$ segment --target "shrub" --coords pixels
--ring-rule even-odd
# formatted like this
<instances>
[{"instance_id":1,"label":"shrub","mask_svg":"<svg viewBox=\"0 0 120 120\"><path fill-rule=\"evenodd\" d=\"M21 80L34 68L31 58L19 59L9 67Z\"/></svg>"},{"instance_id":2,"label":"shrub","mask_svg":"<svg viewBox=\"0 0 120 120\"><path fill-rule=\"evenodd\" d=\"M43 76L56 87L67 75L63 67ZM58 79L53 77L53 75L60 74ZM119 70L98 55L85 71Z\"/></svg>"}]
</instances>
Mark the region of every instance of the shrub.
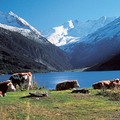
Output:
<instances>
[{"instance_id":1,"label":"shrub","mask_svg":"<svg viewBox=\"0 0 120 120\"><path fill-rule=\"evenodd\" d=\"M117 89L113 89L115 90L111 90L101 91L96 94L97 95L101 95L105 97L108 97L110 99L108 100L116 101L120 101L120 91Z\"/></svg>"},{"instance_id":2,"label":"shrub","mask_svg":"<svg viewBox=\"0 0 120 120\"><path fill-rule=\"evenodd\" d=\"M39 88L36 78L35 80L35 75L33 78L33 90L35 90L39 89Z\"/></svg>"}]
</instances>

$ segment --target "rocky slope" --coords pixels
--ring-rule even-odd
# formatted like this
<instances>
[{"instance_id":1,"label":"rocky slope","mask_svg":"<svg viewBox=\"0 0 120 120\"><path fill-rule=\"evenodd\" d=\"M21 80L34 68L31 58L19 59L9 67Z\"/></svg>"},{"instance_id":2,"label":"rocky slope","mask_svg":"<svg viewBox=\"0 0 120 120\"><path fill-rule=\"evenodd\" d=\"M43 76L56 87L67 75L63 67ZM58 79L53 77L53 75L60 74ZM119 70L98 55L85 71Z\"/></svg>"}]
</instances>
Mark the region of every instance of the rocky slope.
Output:
<instances>
[{"instance_id":1,"label":"rocky slope","mask_svg":"<svg viewBox=\"0 0 120 120\"><path fill-rule=\"evenodd\" d=\"M0 28L0 73L3 74L8 74L17 72L21 72L30 71L35 73L38 72L42 72L57 71L61 71L67 69L71 69L72 66L69 63L70 56L59 48L50 43L49 43L46 38L42 37L43 41L38 43L24 36L17 32L10 31L3 28ZM48 42L44 42L45 41L46 41Z\"/></svg>"}]
</instances>

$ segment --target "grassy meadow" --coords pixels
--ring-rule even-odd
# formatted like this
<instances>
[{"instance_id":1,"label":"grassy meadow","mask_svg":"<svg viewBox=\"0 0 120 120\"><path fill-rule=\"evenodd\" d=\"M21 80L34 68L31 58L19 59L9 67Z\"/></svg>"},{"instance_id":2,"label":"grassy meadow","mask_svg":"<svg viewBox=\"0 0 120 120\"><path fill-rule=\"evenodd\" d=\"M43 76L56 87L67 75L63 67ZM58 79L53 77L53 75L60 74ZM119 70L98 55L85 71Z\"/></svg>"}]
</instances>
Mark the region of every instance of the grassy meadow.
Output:
<instances>
[{"instance_id":1,"label":"grassy meadow","mask_svg":"<svg viewBox=\"0 0 120 120\"><path fill-rule=\"evenodd\" d=\"M117 90L104 90L106 91L99 90L95 90L91 88L89 88L90 94L75 93L71 93L72 90L58 91L50 91L45 89L37 90L22 91L18 90L15 92L7 92L7 96L3 97L0 98L0 120L120 120L120 92ZM41 97L43 96L35 97L30 96L29 92L34 92L37 91L48 91L50 92L47 96Z\"/></svg>"}]
</instances>

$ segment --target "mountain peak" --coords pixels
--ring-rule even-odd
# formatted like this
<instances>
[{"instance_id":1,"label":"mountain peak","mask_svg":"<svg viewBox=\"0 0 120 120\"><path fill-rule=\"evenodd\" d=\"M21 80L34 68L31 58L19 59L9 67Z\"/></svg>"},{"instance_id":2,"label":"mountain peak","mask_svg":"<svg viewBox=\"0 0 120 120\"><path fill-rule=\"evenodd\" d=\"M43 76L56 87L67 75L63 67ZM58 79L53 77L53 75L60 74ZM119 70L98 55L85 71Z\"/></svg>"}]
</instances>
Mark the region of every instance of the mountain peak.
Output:
<instances>
[{"instance_id":1,"label":"mountain peak","mask_svg":"<svg viewBox=\"0 0 120 120\"><path fill-rule=\"evenodd\" d=\"M62 25L66 28L70 28L68 29L73 28L74 28L74 26L72 20L70 20L66 22Z\"/></svg>"},{"instance_id":2,"label":"mountain peak","mask_svg":"<svg viewBox=\"0 0 120 120\"><path fill-rule=\"evenodd\" d=\"M18 32L27 37L31 37L32 39L36 39L36 41L38 41L37 39L40 39L41 42L41 37L42 37L41 33L38 31L33 27L26 21L12 12L11 10L9 13L4 13L0 12L0 27L2 27L8 30L14 31Z\"/></svg>"},{"instance_id":3,"label":"mountain peak","mask_svg":"<svg viewBox=\"0 0 120 120\"><path fill-rule=\"evenodd\" d=\"M16 14L15 14L11 11L7 14L14 16L16 16Z\"/></svg>"},{"instance_id":4,"label":"mountain peak","mask_svg":"<svg viewBox=\"0 0 120 120\"><path fill-rule=\"evenodd\" d=\"M105 16L103 16L98 20L102 21L106 21L107 19L107 17Z\"/></svg>"},{"instance_id":5,"label":"mountain peak","mask_svg":"<svg viewBox=\"0 0 120 120\"><path fill-rule=\"evenodd\" d=\"M98 29L106 25L116 19L115 17L110 17L102 16L100 19L96 20L89 20L85 22L82 22L77 19L73 20L75 21L70 20L66 22L63 25L62 23L62 27L59 27L59 26L46 31L42 32L42 35L46 37L49 41L58 46L66 45L66 46L77 41L81 41L81 39L89 34L93 33ZM58 32L59 31L61 32Z\"/></svg>"},{"instance_id":6,"label":"mountain peak","mask_svg":"<svg viewBox=\"0 0 120 120\"><path fill-rule=\"evenodd\" d=\"M74 22L76 23L79 23L79 20L77 19L76 18Z\"/></svg>"},{"instance_id":7,"label":"mountain peak","mask_svg":"<svg viewBox=\"0 0 120 120\"><path fill-rule=\"evenodd\" d=\"M72 20L70 20L69 22L68 20L70 28L74 28L74 26Z\"/></svg>"}]
</instances>

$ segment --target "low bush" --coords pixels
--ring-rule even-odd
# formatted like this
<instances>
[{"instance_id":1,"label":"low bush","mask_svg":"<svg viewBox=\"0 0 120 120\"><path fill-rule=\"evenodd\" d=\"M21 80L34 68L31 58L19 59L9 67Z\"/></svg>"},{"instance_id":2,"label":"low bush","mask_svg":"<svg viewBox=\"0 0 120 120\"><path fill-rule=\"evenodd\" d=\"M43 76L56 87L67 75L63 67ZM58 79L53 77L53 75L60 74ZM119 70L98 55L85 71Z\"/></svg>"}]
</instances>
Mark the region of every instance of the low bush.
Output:
<instances>
[{"instance_id":1,"label":"low bush","mask_svg":"<svg viewBox=\"0 0 120 120\"><path fill-rule=\"evenodd\" d=\"M33 90L38 90L39 88L37 81L35 78L35 75L33 78Z\"/></svg>"},{"instance_id":2,"label":"low bush","mask_svg":"<svg viewBox=\"0 0 120 120\"><path fill-rule=\"evenodd\" d=\"M120 101L120 90L116 89L112 90L99 91L96 95L101 95L105 97L108 97L110 99L108 100L116 101Z\"/></svg>"}]
</instances>

